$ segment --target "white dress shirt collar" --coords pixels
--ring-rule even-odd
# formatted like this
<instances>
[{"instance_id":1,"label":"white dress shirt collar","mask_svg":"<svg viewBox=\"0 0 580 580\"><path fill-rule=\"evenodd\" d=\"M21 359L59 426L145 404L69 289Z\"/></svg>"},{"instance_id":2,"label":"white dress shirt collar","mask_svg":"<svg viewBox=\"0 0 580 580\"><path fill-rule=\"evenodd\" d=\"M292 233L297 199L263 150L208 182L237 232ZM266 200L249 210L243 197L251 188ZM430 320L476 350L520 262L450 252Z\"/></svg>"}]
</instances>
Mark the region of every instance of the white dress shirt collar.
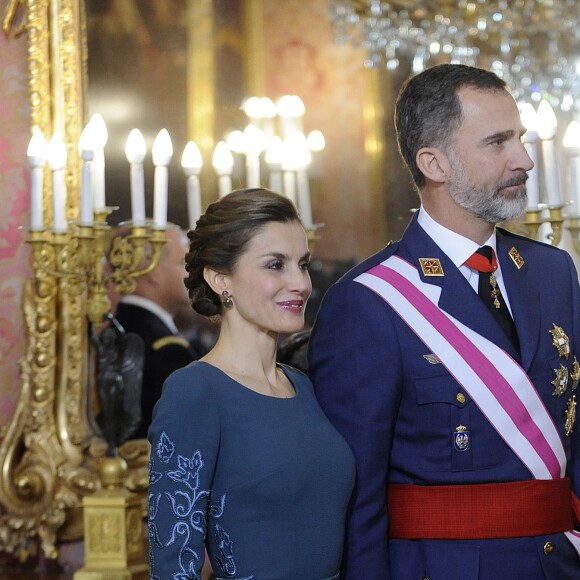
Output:
<instances>
[{"instance_id":1,"label":"white dress shirt collar","mask_svg":"<svg viewBox=\"0 0 580 580\"><path fill-rule=\"evenodd\" d=\"M434 220L421 205L418 217L418 223L433 240L458 268L480 247L476 242L457 233L445 227ZM493 232L489 239L483 245L491 246L497 255L496 244L497 246L495 227Z\"/></svg>"},{"instance_id":2,"label":"white dress shirt collar","mask_svg":"<svg viewBox=\"0 0 580 580\"><path fill-rule=\"evenodd\" d=\"M453 262L474 290L476 293L478 290L478 284L479 276L478 272L463 263L480 247L476 242L457 233L443 226L434 220L421 205L418 216L418 223L437 245ZM503 297L510 312L512 312L504 280L501 271L501 267L498 259L498 267L495 273L495 277ZM484 244L492 247L497 257L497 239L495 227L492 234Z\"/></svg>"},{"instance_id":3,"label":"white dress shirt collar","mask_svg":"<svg viewBox=\"0 0 580 580\"><path fill-rule=\"evenodd\" d=\"M141 307L153 313L165 323L169 328L173 334L180 334L170 313L168 312L158 304L147 298L132 294L121 297L120 302Z\"/></svg>"}]
</instances>

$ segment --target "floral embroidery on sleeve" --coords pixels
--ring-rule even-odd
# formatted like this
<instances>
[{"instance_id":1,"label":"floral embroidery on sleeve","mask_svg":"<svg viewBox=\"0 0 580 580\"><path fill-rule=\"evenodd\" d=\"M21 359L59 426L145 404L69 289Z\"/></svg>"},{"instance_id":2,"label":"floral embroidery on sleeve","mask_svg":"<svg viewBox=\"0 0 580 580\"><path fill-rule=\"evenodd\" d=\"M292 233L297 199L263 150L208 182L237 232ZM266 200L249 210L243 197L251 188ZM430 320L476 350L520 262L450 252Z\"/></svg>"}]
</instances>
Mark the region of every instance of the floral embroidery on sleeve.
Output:
<instances>
[{"instance_id":1,"label":"floral embroidery on sleeve","mask_svg":"<svg viewBox=\"0 0 580 580\"><path fill-rule=\"evenodd\" d=\"M177 566L178 570L171 575L172 580L200 579L199 570L203 562L203 542L206 534L207 514L215 521L223 515L225 508L225 493L214 501L210 497L210 490L201 489L200 474L204 465L201 452L197 450L189 457L175 452L175 445L164 431L154 447L154 453L158 461L168 467L167 471L156 471L156 460L152 453L149 475L150 486L149 501L149 518L150 558L154 569L154 547L162 549L176 544L180 546ZM220 525L216 523L215 534L220 555L214 558L219 564L227 578L235 578L236 568L233 553L233 544L228 535ZM171 511L170 530L161 538L157 518L160 513L168 514L168 507ZM195 534L201 534L201 540L192 540ZM160 482L164 482L166 486L158 490ZM194 549L195 544L202 547Z\"/></svg>"}]
</instances>

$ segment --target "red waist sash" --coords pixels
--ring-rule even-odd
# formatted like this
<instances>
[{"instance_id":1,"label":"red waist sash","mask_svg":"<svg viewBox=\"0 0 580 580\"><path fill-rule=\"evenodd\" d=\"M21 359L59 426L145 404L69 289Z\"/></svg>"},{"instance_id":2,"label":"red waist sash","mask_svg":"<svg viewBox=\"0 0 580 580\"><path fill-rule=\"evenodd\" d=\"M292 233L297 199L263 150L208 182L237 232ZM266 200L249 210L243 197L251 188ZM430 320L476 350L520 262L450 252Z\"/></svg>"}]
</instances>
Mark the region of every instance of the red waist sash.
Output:
<instances>
[{"instance_id":1,"label":"red waist sash","mask_svg":"<svg viewBox=\"0 0 580 580\"><path fill-rule=\"evenodd\" d=\"M451 485L438 485L388 484L388 495L389 537L401 539L470 539L524 537L570 531L574 528L572 501L569 478L548 480L534 480L498 483Z\"/></svg>"}]
</instances>

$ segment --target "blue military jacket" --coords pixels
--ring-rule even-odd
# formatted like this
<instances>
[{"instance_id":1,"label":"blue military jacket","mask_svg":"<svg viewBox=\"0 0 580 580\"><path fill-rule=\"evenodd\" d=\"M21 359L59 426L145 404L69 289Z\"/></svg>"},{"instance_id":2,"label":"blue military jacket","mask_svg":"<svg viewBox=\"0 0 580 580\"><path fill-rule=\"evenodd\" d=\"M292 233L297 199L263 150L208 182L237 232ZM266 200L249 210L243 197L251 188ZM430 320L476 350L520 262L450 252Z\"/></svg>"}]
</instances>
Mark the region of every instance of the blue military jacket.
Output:
<instances>
[{"instance_id":1,"label":"blue military jacket","mask_svg":"<svg viewBox=\"0 0 580 580\"><path fill-rule=\"evenodd\" d=\"M517 352L460 271L420 227L414 218L400 241L390 245L349 272L326 293L312 333L309 352L310 372L321 406L354 451L357 463L357 478L347 527L343 579L416 580L427 577L431 580L512 580L518 577L560 579L580 577L580 562L577 552L563 534L524 538L481 540L388 540L388 514L386 508L386 489L389 482L434 485L530 480L530 473L451 374L440 364L436 364L419 338L382 298L353 279L395 253L420 269L419 258L438 258L445 276L421 276L424 282L441 286L440 308L505 350L526 370L560 433L567 457L567 472L576 495L580 497L580 426L578 422L569 437L565 433L566 407L573 394L571 381L562 397L553 396L555 372L562 364L571 372L575 354L580 359L580 292L578 277L570 256L562 250L497 229L497 252L519 338L521 355ZM559 355L550 332L554 324L562 328L569 339L571 354L566 360ZM457 449L454 436L459 424L467 427L468 447ZM514 247L524 262L517 264L508 253Z\"/></svg>"}]
</instances>

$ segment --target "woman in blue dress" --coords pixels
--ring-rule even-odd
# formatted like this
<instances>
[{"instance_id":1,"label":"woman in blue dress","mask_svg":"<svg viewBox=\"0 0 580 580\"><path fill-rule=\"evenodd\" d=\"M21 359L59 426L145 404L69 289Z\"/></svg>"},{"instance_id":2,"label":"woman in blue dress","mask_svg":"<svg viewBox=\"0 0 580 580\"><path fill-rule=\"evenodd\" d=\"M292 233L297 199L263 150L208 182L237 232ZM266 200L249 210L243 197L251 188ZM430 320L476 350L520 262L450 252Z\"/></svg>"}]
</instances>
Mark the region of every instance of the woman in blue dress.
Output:
<instances>
[{"instance_id":1,"label":"woman in blue dress","mask_svg":"<svg viewBox=\"0 0 580 580\"><path fill-rule=\"evenodd\" d=\"M304 325L304 309L311 290L307 238L294 205L285 196L261 188L236 191L210 205L189 235L190 248L186 258L186 283L193 308L204 316L222 316L217 344L206 356L169 376L156 406L148 436L152 445L150 469L149 524L152 579L200 579L205 548L217 579L254 580L324 580L338 578L342 550L346 509L354 481L354 461L351 451L320 410L308 377L299 371L276 363L277 336L299 331Z\"/></svg>"}]
</instances>

